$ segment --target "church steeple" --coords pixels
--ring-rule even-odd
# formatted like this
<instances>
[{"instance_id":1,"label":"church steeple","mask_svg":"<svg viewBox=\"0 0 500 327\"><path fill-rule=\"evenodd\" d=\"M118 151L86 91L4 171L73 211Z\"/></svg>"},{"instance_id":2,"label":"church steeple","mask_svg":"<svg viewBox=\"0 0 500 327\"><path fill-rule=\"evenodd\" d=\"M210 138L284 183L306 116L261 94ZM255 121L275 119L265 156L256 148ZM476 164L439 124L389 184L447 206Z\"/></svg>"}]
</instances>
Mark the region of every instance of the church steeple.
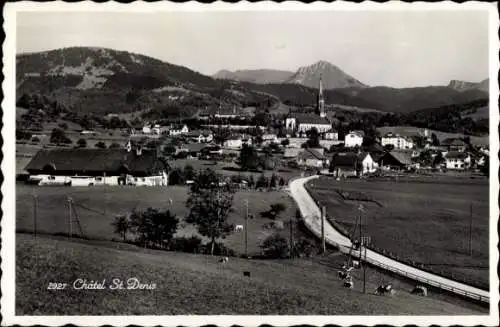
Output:
<instances>
[{"instance_id":1,"label":"church steeple","mask_svg":"<svg viewBox=\"0 0 500 327\"><path fill-rule=\"evenodd\" d=\"M324 108L324 103L323 90L322 77L320 73L319 86L318 102L317 107L317 115L318 113L320 117L326 117L325 109Z\"/></svg>"}]
</instances>

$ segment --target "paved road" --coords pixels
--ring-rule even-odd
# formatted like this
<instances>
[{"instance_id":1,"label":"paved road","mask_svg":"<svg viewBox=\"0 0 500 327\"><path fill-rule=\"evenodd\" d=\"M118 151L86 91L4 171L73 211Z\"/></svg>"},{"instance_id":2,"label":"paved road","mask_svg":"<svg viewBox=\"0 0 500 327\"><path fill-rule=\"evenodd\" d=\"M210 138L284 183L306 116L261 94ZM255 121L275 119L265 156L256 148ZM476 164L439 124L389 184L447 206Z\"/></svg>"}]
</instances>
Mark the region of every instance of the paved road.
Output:
<instances>
[{"instance_id":1,"label":"paved road","mask_svg":"<svg viewBox=\"0 0 500 327\"><path fill-rule=\"evenodd\" d=\"M426 284L436 286L446 290L485 302L489 302L489 292L461 283L427 272L405 264L384 256L371 250L367 250L366 257L366 261L381 268L394 272L398 274ZM320 209L306 190L304 184L319 176L309 176L311 177L299 178L291 181L289 185L289 192L298 205L306 225L317 237L321 237L321 214ZM338 247L341 252L348 253L351 247L351 241L335 229L332 225L325 221L325 237L328 244ZM359 252L353 251L354 255ZM364 258L364 249L363 251L363 260Z\"/></svg>"}]
</instances>

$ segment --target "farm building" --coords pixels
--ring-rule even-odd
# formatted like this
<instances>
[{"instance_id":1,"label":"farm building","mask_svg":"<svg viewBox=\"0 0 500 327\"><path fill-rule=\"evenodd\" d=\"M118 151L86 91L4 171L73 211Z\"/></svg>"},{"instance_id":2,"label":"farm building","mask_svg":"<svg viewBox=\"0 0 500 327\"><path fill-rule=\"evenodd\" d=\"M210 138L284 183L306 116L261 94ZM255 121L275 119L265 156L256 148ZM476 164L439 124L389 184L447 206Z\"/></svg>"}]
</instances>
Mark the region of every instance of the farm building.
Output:
<instances>
[{"instance_id":1,"label":"farm building","mask_svg":"<svg viewBox=\"0 0 500 327\"><path fill-rule=\"evenodd\" d=\"M138 149L134 151L123 149L55 149L51 150L39 150L25 169L30 175L30 181L43 185L64 185L81 186L104 185L124 185L151 186L163 186L168 184L167 163L157 156L155 151L149 151Z\"/></svg>"},{"instance_id":2,"label":"farm building","mask_svg":"<svg viewBox=\"0 0 500 327\"><path fill-rule=\"evenodd\" d=\"M328 165L329 161L324 155L324 148L306 148L298 154L297 159L297 164L300 166L304 166L314 168L322 168Z\"/></svg>"},{"instance_id":3,"label":"farm building","mask_svg":"<svg viewBox=\"0 0 500 327\"><path fill-rule=\"evenodd\" d=\"M399 135L400 134L387 133L387 134L383 136L381 140L381 144L382 146L391 145L396 149L412 149L414 146L413 142L410 138Z\"/></svg>"},{"instance_id":4,"label":"farm building","mask_svg":"<svg viewBox=\"0 0 500 327\"><path fill-rule=\"evenodd\" d=\"M466 146L465 142L460 139L454 138L447 138L441 142L441 145L446 147L448 151L452 151L463 152L466 150Z\"/></svg>"},{"instance_id":5,"label":"farm building","mask_svg":"<svg viewBox=\"0 0 500 327\"><path fill-rule=\"evenodd\" d=\"M352 147L361 146L363 142L364 134L362 131L351 131L351 132L345 135L345 137L344 141L345 147Z\"/></svg>"},{"instance_id":6,"label":"farm building","mask_svg":"<svg viewBox=\"0 0 500 327\"><path fill-rule=\"evenodd\" d=\"M411 167L413 164L411 157L411 152L399 151L392 151L385 154L380 158L378 163L381 168L397 170L405 170Z\"/></svg>"},{"instance_id":7,"label":"farm building","mask_svg":"<svg viewBox=\"0 0 500 327\"><path fill-rule=\"evenodd\" d=\"M469 168L471 164L471 158L469 154L467 153L456 151L451 151L445 154L446 169L463 170Z\"/></svg>"},{"instance_id":8,"label":"farm building","mask_svg":"<svg viewBox=\"0 0 500 327\"><path fill-rule=\"evenodd\" d=\"M374 172L378 166L374 161L369 153L367 152L356 153L352 152L345 152L343 153L338 153L333 156L331 160L330 170L336 177L359 176L368 173Z\"/></svg>"}]
</instances>

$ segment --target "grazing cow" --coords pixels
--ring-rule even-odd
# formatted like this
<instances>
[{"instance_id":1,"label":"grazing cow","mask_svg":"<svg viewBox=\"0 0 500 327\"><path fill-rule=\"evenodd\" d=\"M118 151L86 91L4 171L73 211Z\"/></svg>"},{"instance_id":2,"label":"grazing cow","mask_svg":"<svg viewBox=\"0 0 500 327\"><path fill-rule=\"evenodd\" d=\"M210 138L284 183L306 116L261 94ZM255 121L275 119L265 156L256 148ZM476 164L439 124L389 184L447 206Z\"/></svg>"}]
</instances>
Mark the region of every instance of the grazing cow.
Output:
<instances>
[{"instance_id":1,"label":"grazing cow","mask_svg":"<svg viewBox=\"0 0 500 327\"><path fill-rule=\"evenodd\" d=\"M243 231L244 228L243 225L237 225L236 224L235 229L236 232Z\"/></svg>"},{"instance_id":2,"label":"grazing cow","mask_svg":"<svg viewBox=\"0 0 500 327\"><path fill-rule=\"evenodd\" d=\"M426 297L428 293L426 287L419 285L418 284L411 292L411 294L414 294Z\"/></svg>"},{"instance_id":3,"label":"grazing cow","mask_svg":"<svg viewBox=\"0 0 500 327\"><path fill-rule=\"evenodd\" d=\"M223 257L219 259L219 263L224 264L228 262L229 260L229 258L227 257Z\"/></svg>"},{"instance_id":4,"label":"grazing cow","mask_svg":"<svg viewBox=\"0 0 500 327\"><path fill-rule=\"evenodd\" d=\"M351 288L353 288L354 284L353 283L352 277L349 276L348 278L344 279L344 284L343 282L344 287Z\"/></svg>"},{"instance_id":5,"label":"grazing cow","mask_svg":"<svg viewBox=\"0 0 500 327\"><path fill-rule=\"evenodd\" d=\"M250 277L250 272L248 271L244 271L243 274L245 277Z\"/></svg>"},{"instance_id":6,"label":"grazing cow","mask_svg":"<svg viewBox=\"0 0 500 327\"><path fill-rule=\"evenodd\" d=\"M387 293L393 294L392 284L388 284L386 285L379 285L375 292L375 294L379 295L383 295Z\"/></svg>"}]
</instances>

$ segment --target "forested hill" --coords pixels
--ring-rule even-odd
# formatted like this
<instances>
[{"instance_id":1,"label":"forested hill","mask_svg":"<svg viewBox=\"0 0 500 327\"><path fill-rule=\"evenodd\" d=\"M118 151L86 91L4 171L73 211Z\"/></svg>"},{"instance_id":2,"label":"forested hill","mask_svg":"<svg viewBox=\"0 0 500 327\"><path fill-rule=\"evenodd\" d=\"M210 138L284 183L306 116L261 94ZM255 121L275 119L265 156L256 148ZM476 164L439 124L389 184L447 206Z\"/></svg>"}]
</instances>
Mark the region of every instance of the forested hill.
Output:
<instances>
[{"instance_id":1,"label":"forested hill","mask_svg":"<svg viewBox=\"0 0 500 327\"><path fill-rule=\"evenodd\" d=\"M306 106L316 105L317 97L317 89L298 84L285 83L271 84L261 84L215 79L182 66L170 64L147 56L109 49L84 47L73 47L37 53L19 54L16 59L16 84L18 101L24 94L43 96L75 111L86 113L90 112L102 114L150 110L157 111L170 111L178 115L191 115L201 109L210 108L241 106L253 106L265 109L275 105L279 101L289 105ZM486 99L488 94L478 89L459 91L451 87L441 86L431 86L418 88L359 87L337 88L325 91L326 103L330 105L344 105L390 112L406 113L425 108L434 108L449 105L462 104L481 99Z\"/></svg>"}]
</instances>

